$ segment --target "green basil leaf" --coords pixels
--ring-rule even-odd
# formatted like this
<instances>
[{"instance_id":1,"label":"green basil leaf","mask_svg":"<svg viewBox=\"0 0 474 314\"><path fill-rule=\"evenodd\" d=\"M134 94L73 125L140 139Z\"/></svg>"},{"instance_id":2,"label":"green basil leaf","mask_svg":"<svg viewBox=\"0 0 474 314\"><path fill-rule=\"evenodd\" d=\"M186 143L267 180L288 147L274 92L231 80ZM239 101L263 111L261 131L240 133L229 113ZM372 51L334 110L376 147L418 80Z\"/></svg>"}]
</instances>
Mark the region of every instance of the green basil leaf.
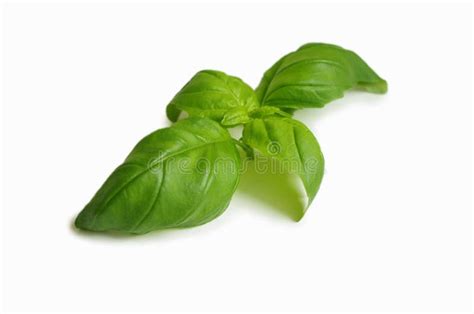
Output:
<instances>
[{"instance_id":1,"label":"green basil leaf","mask_svg":"<svg viewBox=\"0 0 474 314\"><path fill-rule=\"evenodd\" d=\"M216 122L205 118L190 118L181 121L168 128L157 130L140 141L122 164L114 171L76 219L75 224L78 228L96 231L106 231L110 230L141 234L154 230L179 227L189 227L203 224L219 216L227 207L239 181L240 156L233 140L227 131Z\"/></svg>"},{"instance_id":2,"label":"green basil leaf","mask_svg":"<svg viewBox=\"0 0 474 314\"><path fill-rule=\"evenodd\" d=\"M290 117L292 115L276 107L268 106L263 107L259 107L249 112L247 109L241 107L229 110L224 116L220 123L224 126L231 127L242 124L245 124L256 118L262 118L268 116L277 116Z\"/></svg>"},{"instance_id":3,"label":"green basil leaf","mask_svg":"<svg viewBox=\"0 0 474 314\"><path fill-rule=\"evenodd\" d=\"M263 106L265 107L260 107L256 109L249 113L250 118L261 118L269 116L272 116L291 117L291 114L284 111L276 107L268 106Z\"/></svg>"},{"instance_id":4,"label":"green basil leaf","mask_svg":"<svg viewBox=\"0 0 474 314\"><path fill-rule=\"evenodd\" d=\"M321 183L324 171L324 158L319 145L316 139L310 130L302 123L291 118L273 117L253 120L244 126L243 136L242 141L264 156L279 161L277 170L297 174L301 179L305 189L308 199L307 205L301 214L301 218L313 200L318 190Z\"/></svg>"},{"instance_id":5,"label":"green basil leaf","mask_svg":"<svg viewBox=\"0 0 474 314\"><path fill-rule=\"evenodd\" d=\"M344 91L353 88L361 89L373 93L386 93L388 84L374 72L358 55L351 51L335 45L319 43L309 43L283 57L269 69L265 73L260 83L256 89L257 96L262 106L274 106L287 109L293 109L321 107L335 99L343 97Z\"/></svg>"},{"instance_id":6,"label":"green basil leaf","mask_svg":"<svg viewBox=\"0 0 474 314\"><path fill-rule=\"evenodd\" d=\"M246 108L241 107L237 107L237 108L232 109L225 113L220 123L224 126L228 127L232 127L240 124L244 124L249 122L250 120L249 113Z\"/></svg>"},{"instance_id":7,"label":"green basil leaf","mask_svg":"<svg viewBox=\"0 0 474 314\"><path fill-rule=\"evenodd\" d=\"M191 116L207 117L217 121L221 121L229 110L240 110L244 113L260 106L252 88L237 77L231 76L219 71L209 70L205 70L197 73L178 93L167 106L167 116L173 122L177 121L181 112L185 111Z\"/></svg>"}]
</instances>

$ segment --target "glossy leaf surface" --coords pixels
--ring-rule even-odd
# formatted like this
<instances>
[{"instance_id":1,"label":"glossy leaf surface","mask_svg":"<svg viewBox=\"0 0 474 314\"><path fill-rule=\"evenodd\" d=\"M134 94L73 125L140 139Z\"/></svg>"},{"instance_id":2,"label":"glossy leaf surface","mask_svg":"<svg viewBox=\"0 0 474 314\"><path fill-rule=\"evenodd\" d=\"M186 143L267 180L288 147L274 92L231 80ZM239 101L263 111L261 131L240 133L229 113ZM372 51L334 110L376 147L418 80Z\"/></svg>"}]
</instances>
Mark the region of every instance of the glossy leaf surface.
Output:
<instances>
[{"instance_id":1,"label":"glossy leaf surface","mask_svg":"<svg viewBox=\"0 0 474 314\"><path fill-rule=\"evenodd\" d=\"M177 121L181 112L185 111L191 116L207 117L220 122L230 110L233 117L227 117L226 123L234 123L233 119L237 113L242 117L237 120L240 121L245 113L254 109L259 106L255 93L252 88L245 83L240 79L236 77L228 75L223 72L211 70L205 70L197 73L178 93L167 106L167 116L172 122Z\"/></svg>"},{"instance_id":2,"label":"glossy leaf surface","mask_svg":"<svg viewBox=\"0 0 474 314\"><path fill-rule=\"evenodd\" d=\"M256 89L257 96L262 106L274 106L285 109L315 108L322 107L330 101L343 97L344 91L353 88L360 89L374 93L386 93L388 84L372 70L358 55L351 51L335 45L319 43L309 43L283 57L269 69L265 73L260 83Z\"/></svg>"},{"instance_id":3,"label":"glossy leaf surface","mask_svg":"<svg viewBox=\"0 0 474 314\"><path fill-rule=\"evenodd\" d=\"M75 224L78 228L97 231L112 230L140 234L159 229L196 226L207 222L219 216L227 207L239 181L240 156L228 131L212 120L204 118L191 118L181 121L168 128L157 130L140 141L125 160L109 177L76 219Z\"/></svg>"}]
</instances>

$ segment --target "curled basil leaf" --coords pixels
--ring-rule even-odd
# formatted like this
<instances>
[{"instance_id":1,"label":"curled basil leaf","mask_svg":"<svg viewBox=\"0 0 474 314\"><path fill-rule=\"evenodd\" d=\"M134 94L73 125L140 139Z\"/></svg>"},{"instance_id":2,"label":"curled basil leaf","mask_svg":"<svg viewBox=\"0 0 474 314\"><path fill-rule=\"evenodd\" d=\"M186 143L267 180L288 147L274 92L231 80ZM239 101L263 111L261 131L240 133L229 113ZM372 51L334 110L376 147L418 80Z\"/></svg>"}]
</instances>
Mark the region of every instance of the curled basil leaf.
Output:
<instances>
[{"instance_id":1,"label":"curled basil leaf","mask_svg":"<svg viewBox=\"0 0 474 314\"><path fill-rule=\"evenodd\" d=\"M76 219L75 224L78 228L96 231L106 231L110 230L141 234L160 229L197 226L218 217L227 207L239 181L240 156L234 142L227 130L214 121L204 118L190 118L181 121L168 128L157 130L140 141L122 164L110 176Z\"/></svg>"},{"instance_id":2,"label":"curled basil leaf","mask_svg":"<svg viewBox=\"0 0 474 314\"><path fill-rule=\"evenodd\" d=\"M321 183L324 171L324 158L319 145L316 139L310 130L302 123L293 119L273 116L260 119L255 119L244 126L242 141L254 149L263 156L279 161L278 167L278 171L294 173L298 175L302 181L308 198L307 205L301 214L301 218L313 200L318 190Z\"/></svg>"},{"instance_id":3,"label":"curled basil leaf","mask_svg":"<svg viewBox=\"0 0 474 314\"><path fill-rule=\"evenodd\" d=\"M256 89L257 96L262 106L276 106L291 112L293 109L322 107L330 101L343 97L344 91L353 88L361 89L373 93L386 93L388 84L374 72L358 55L351 51L335 45L319 43L309 43L283 57L269 69L265 73L260 83Z\"/></svg>"},{"instance_id":4,"label":"curled basil leaf","mask_svg":"<svg viewBox=\"0 0 474 314\"><path fill-rule=\"evenodd\" d=\"M207 117L220 122L230 110L234 111L230 115L234 117L227 117L225 121L228 125L234 123L234 119L236 114L240 115L239 122L248 112L260 106L253 89L240 79L236 77L228 75L223 72L211 70L205 70L199 72L179 91L168 105L166 110L168 118L173 122L177 121L181 112L185 111L191 116Z\"/></svg>"}]
</instances>

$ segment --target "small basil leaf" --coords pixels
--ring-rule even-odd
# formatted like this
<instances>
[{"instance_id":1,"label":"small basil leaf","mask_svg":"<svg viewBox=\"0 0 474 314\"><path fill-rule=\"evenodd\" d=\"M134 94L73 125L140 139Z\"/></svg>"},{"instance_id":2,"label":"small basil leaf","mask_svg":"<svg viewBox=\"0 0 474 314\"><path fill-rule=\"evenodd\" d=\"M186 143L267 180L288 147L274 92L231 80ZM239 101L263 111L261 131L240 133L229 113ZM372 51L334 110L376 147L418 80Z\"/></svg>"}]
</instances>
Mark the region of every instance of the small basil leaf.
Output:
<instances>
[{"instance_id":1,"label":"small basil leaf","mask_svg":"<svg viewBox=\"0 0 474 314\"><path fill-rule=\"evenodd\" d=\"M225 113L223 118L220 123L224 126L229 127L236 126L236 125L248 123L250 120L248 110L242 107L238 107L233 109L232 109Z\"/></svg>"},{"instance_id":2,"label":"small basil leaf","mask_svg":"<svg viewBox=\"0 0 474 314\"><path fill-rule=\"evenodd\" d=\"M291 117L291 114L288 113L276 107L268 106L263 106L265 107L260 107L254 110L249 114L251 118L261 118L269 116L274 116L274 115L278 116L287 117Z\"/></svg>"},{"instance_id":3,"label":"small basil leaf","mask_svg":"<svg viewBox=\"0 0 474 314\"><path fill-rule=\"evenodd\" d=\"M308 199L307 205L301 214L301 218L313 200L318 190L321 183L324 171L324 158L319 145L316 139L312 133L305 125L300 122L290 118L272 117L253 120L244 126L243 137L243 142L250 146L262 155L279 161L279 170L296 174L299 176L303 183Z\"/></svg>"},{"instance_id":4,"label":"small basil leaf","mask_svg":"<svg viewBox=\"0 0 474 314\"><path fill-rule=\"evenodd\" d=\"M259 107L249 112L246 108L240 107L229 110L224 116L220 123L224 126L228 127L232 127L241 124L245 124L256 118L262 118L268 116L275 116L290 117L292 115L276 107L268 106Z\"/></svg>"},{"instance_id":5,"label":"small basil leaf","mask_svg":"<svg viewBox=\"0 0 474 314\"><path fill-rule=\"evenodd\" d=\"M239 181L240 156L233 140L226 129L222 128L217 122L204 118L190 118L181 121L168 128L157 130L140 141L122 164L114 171L76 219L75 224L78 228L96 231L105 231L109 230L140 234L159 229L196 226L207 222L219 216L227 207Z\"/></svg>"},{"instance_id":6,"label":"small basil leaf","mask_svg":"<svg viewBox=\"0 0 474 314\"><path fill-rule=\"evenodd\" d=\"M259 104L253 89L237 77L231 76L219 71L209 70L205 70L197 73L176 95L167 107L167 115L170 120L174 122L178 120L181 111L185 111L191 116L207 117L215 120L220 121L229 110L240 108L251 110L258 107Z\"/></svg>"},{"instance_id":7,"label":"small basil leaf","mask_svg":"<svg viewBox=\"0 0 474 314\"><path fill-rule=\"evenodd\" d=\"M322 107L332 100L343 97L344 91L353 88L361 89L373 93L386 93L388 84L374 72L358 55L351 51L335 45L319 43L309 43L283 57L269 69L265 73L260 83L256 89L257 96L262 106L274 106L287 109L293 109Z\"/></svg>"}]
</instances>

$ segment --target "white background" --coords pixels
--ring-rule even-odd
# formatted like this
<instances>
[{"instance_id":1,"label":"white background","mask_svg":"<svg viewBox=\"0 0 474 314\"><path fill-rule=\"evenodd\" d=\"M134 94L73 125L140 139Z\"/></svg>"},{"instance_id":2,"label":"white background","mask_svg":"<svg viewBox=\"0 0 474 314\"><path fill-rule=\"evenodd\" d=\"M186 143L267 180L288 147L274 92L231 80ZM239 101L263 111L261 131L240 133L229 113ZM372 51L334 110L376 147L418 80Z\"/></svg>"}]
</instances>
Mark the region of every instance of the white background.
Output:
<instances>
[{"instance_id":1,"label":"white background","mask_svg":"<svg viewBox=\"0 0 474 314\"><path fill-rule=\"evenodd\" d=\"M402 4L383 5L371 4L107 4L7 4L4 9L4 118L3 293L5 310L48 311L227 311L231 310L282 311L471 311L472 215L472 9L470 5ZM321 109L299 111L296 115L314 131L326 157L326 173L319 194L301 222L292 222L279 200L284 193L279 185L269 186L262 180L254 190L246 177L225 214L217 220L194 229L150 233L144 236L126 237L78 232L71 227L72 220L139 139L157 128L166 127L165 105L196 71L207 68L218 69L240 77L255 87L264 71L282 55L311 40L332 43L357 51L389 84L389 94L381 96L353 92Z\"/></svg>"}]
</instances>

